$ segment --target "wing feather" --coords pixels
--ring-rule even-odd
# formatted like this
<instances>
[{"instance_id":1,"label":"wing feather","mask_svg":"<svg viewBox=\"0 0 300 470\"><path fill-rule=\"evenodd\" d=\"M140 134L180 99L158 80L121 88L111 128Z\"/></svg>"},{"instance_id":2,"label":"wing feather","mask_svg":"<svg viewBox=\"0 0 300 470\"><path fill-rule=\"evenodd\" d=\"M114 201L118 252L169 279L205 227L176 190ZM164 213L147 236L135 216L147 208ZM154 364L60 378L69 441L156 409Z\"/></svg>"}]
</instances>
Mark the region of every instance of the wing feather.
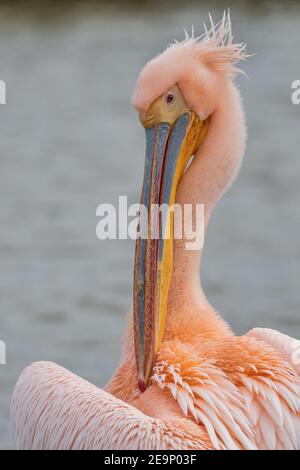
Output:
<instances>
[{"instance_id":1,"label":"wing feather","mask_svg":"<svg viewBox=\"0 0 300 470\"><path fill-rule=\"evenodd\" d=\"M126 449L202 449L207 448L199 439L181 429L172 422L166 422L147 416L137 409L57 365L49 362L37 362L25 369L21 375L14 390L11 407L11 420L14 440L16 447L23 449Z\"/></svg>"},{"instance_id":2,"label":"wing feather","mask_svg":"<svg viewBox=\"0 0 300 470\"><path fill-rule=\"evenodd\" d=\"M266 355L264 359L268 365L266 357L274 351L273 357L274 361L268 368L258 370L254 376L245 376L241 373L240 378L245 387L243 393L251 398L247 405L249 415L255 430L256 438L259 448L274 449L300 449L300 414L300 366L295 359L295 349L300 346L300 342L274 330L261 328L256 328L248 332L245 337L262 345L262 350Z\"/></svg>"}]
</instances>

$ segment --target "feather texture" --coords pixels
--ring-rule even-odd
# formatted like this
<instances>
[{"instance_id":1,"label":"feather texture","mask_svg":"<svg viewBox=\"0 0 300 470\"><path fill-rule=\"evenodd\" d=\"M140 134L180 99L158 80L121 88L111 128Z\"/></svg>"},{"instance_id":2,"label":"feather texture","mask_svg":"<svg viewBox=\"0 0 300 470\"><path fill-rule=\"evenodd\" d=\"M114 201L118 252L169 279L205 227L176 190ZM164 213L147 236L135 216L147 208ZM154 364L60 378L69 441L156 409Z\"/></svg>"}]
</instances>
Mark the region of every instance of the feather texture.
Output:
<instances>
[{"instance_id":1,"label":"feather texture","mask_svg":"<svg viewBox=\"0 0 300 470\"><path fill-rule=\"evenodd\" d=\"M110 394L98 388L56 364L45 362L38 362L25 369L18 380L13 396L11 410L11 418L14 440L17 447L23 449L80 449L205 449L210 448L202 440L178 428L171 421L165 422L159 419L151 418L132 406L115 398Z\"/></svg>"}]
</instances>

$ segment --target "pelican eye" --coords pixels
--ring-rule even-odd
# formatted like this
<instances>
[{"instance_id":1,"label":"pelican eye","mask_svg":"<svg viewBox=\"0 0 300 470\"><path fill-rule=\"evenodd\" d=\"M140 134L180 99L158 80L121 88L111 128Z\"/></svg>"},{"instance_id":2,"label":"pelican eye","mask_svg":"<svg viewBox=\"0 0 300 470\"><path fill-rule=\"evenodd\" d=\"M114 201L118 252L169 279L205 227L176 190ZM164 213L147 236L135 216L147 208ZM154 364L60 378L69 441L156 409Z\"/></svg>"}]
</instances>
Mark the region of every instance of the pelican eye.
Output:
<instances>
[{"instance_id":1,"label":"pelican eye","mask_svg":"<svg viewBox=\"0 0 300 470\"><path fill-rule=\"evenodd\" d=\"M166 92L165 98L165 102L168 104L170 104L174 102L175 98L175 93L173 92L168 92L167 94Z\"/></svg>"}]
</instances>

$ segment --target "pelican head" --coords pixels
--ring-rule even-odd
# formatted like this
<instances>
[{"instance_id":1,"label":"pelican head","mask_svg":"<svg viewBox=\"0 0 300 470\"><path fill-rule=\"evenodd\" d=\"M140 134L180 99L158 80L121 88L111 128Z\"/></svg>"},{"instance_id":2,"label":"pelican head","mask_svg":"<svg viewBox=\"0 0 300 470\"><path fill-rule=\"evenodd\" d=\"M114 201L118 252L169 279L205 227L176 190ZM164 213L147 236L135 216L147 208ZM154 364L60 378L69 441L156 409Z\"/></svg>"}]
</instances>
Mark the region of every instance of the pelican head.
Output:
<instances>
[{"instance_id":1,"label":"pelican head","mask_svg":"<svg viewBox=\"0 0 300 470\"><path fill-rule=\"evenodd\" d=\"M187 34L183 41L169 45L165 51L145 65L138 78L133 98L133 105L139 113L140 120L146 132L146 149L144 178L141 196L141 203L148 208L150 214L152 205L167 205L171 208L175 201L177 188L191 158L204 143L209 131L210 118L216 109L226 85L238 71L234 64L245 57L245 45L232 43L231 26L229 15L224 15L222 21L215 26L211 20L210 30L205 29L205 34L196 38ZM173 215L170 211L165 224L159 218L157 236L152 238L148 227L147 237L137 239L136 246L134 282L134 311L135 349L139 389L145 391L151 376L156 355L162 340L168 304L168 294L173 268ZM171 236L164 236L169 229Z\"/></svg>"}]
</instances>

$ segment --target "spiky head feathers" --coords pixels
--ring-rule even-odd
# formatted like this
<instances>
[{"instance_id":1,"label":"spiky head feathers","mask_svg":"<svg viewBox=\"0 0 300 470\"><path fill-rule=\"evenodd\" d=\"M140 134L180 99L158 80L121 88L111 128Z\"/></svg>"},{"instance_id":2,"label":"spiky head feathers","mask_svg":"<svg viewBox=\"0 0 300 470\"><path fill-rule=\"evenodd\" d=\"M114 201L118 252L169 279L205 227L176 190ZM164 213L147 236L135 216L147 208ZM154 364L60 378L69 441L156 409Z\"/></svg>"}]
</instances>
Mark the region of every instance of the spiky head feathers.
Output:
<instances>
[{"instance_id":1,"label":"spiky head feathers","mask_svg":"<svg viewBox=\"0 0 300 470\"><path fill-rule=\"evenodd\" d=\"M247 57L245 44L235 44L232 37L230 16L224 14L223 19L215 25L210 17L210 29L205 28L205 33L199 37L194 37L193 31L190 37L186 32L185 39L181 42L176 41L168 46L166 50L146 64L138 78L132 102L134 107L140 112L145 112L153 101L164 93L175 84L179 85L187 104L203 119L212 113L218 102L219 97L222 92L222 85L231 80L240 70L234 65Z\"/></svg>"}]
</instances>

